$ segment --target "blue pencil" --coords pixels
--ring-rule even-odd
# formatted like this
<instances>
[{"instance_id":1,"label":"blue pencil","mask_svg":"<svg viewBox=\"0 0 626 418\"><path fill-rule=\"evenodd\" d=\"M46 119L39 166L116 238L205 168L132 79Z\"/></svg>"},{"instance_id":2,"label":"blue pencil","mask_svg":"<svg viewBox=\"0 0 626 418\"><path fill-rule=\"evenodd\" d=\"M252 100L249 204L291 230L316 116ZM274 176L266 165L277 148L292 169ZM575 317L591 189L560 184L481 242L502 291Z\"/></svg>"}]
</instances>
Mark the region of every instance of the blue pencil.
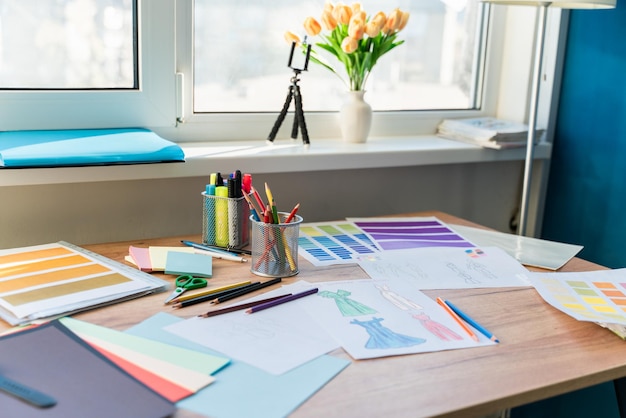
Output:
<instances>
[{"instance_id":1,"label":"blue pencil","mask_svg":"<svg viewBox=\"0 0 626 418\"><path fill-rule=\"evenodd\" d=\"M472 326L482 334L494 342L499 343L499 340L491 333L486 329L479 324L474 320L449 301L445 300L444 302L460 317L465 321Z\"/></svg>"}]
</instances>

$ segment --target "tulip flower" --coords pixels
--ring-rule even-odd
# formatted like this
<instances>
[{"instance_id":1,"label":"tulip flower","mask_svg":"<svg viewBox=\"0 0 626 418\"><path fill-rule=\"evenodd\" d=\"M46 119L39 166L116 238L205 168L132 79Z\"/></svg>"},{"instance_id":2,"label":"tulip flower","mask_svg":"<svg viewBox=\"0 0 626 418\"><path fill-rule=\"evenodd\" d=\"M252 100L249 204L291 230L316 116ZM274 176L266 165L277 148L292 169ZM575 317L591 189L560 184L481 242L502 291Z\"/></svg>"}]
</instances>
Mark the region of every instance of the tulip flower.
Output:
<instances>
[{"instance_id":1,"label":"tulip flower","mask_svg":"<svg viewBox=\"0 0 626 418\"><path fill-rule=\"evenodd\" d=\"M339 24L345 25L349 24L350 19L352 15L352 10L349 6L338 3L335 7L333 12L335 18Z\"/></svg>"},{"instance_id":2,"label":"tulip flower","mask_svg":"<svg viewBox=\"0 0 626 418\"><path fill-rule=\"evenodd\" d=\"M409 16L410 16L409 12L402 12L402 16L400 24L398 27L398 31L401 31L405 27L408 22Z\"/></svg>"},{"instance_id":3,"label":"tulip flower","mask_svg":"<svg viewBox=\"0 0 626 418\"><path fill-rule=\"evenodd\" d=\"M364 31L367 36L371 38L375 38L380 32L381 28L374 22L370 21L365 26Z\"/></svg>"},{"instance_id":4,"label":"tulip flower","mask_svg":"<svg viewBox=\"0 0 626 418\"><path fill-rule=\"evenodd\" d=\"M347 37L342 41L341 48L345 53L350 54L354 52L357 49L358 45L357 40L354 40L356 39L349 37Z\"/></svg>"},{"instance_id":5,"label":"tulip flower","mask_svg":"<svg viewBox=\"0 0 626 418\"><path fill-rule=\"evenodd\" d=\"M325 10L322 15L321 19L323 25L326 30L330 31L334 30L337 25L337 21L333 15L332 11Z\"/></svg>"},{"instance_id":6,"label":"tulip flower","mask_svg":"<svg viewBox=\"0 0 626 418\"><path fill-rule=\"evenodd\" d=\"M387 21L383 30L386 34L390 34L396 32L400 26L402 20L403 12L399 9L395 9L388 15Z\"/></svg>"},{"instance_id":7,"label":"tulip flower","mask_svg":"<svg viewBox=\"0 0 626 418\"><path fill-rule=\"evenodd\" d=\"M305 19L303 26L308 35L312 37L317 35L321 32L321 28L322 29L320 24L317 20L312 17L309 17Z\"/></svg>"},{"instance_id":8,"label":"tulip flower","mask_svg":"<svg viewBox=\"0 0 626 418\"><path fill-rule=\"evenodd\" d=\"M294 43L295 42L298 46L300 43L301 42L299 37L293 33L289 31L286 31L284 35L285 40L290 44Z\"/></svg>"},{"instance_id":9,"label":"tulip flower","mask_svg":"<svg viewBox=\"0 0 626 418\"><path fill-rule=\"evenodd\" d=\"M365 27L364 21L359 18L355 18L353 17L350 21L348 28L348 36L353 39L357 41L363 38Z\"/></svg>"},{"instance_id":10,"label":"tulip flower","mask_svg":"<svg viewBox=\"0 0 626 418\"><path fill-rule=\"evenodd\" d=\"M310 38L319 37L323 41L317 42L311 40L310 60L315 63L321 65L343 79L342 75L317 52L317 48L323 49L328 53L337 58L338 63L345 69L347 80L346 84L350 90L363 90L368 77L378 60L384 55L405 41L397 40L398 32L406 27L410 14L397 8L387 14L380 11L368 18L367 14L360 3L354 3L350 6L340 2L334 4L329 1L325 3L319 22L311 16L304 21L304 29ZM296 42L300 44L300 39L291 32L287 32L284 38L290 42Z\"/></svg>"}]
</instances>

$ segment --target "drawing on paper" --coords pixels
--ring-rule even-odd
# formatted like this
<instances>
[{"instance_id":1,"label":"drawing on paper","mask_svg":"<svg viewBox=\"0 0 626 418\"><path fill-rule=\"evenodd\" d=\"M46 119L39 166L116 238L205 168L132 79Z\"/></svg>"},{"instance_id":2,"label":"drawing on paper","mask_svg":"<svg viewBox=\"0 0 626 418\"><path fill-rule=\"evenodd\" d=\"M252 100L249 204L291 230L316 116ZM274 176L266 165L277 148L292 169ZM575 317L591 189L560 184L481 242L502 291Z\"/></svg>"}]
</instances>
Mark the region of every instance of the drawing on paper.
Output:
<instances>
[{"instance_id":1,"label":"drawing on paper","mask_svg":"<svg viewBox=\"0 0 626 418\"><path fill-rule=\"evenodd\" d=\"M324 291L318 292L318 296L327 298L334 299L337 307L344 317L351 316L356 316L377 313L377 311L349 297L352 293L346 290L339 289L335 292L329 291Z\"/></svg>"},{"instance_id":2,"label":"drawing on paper","mask_svg":"<svg viewBox=\"0 0 626 418\"><path fill-rule=\"evenodd\" d=\"M433 320L427 315L423 312L416 314L412 315L415 319L419 320L422 326L432 334L444 341L457 340L462 340L463 338L461 336L440 323Z\"/></svg>"},{"instance_id":3,"label":"drawing on paper","mask_svg":"<svg viewBox=\"0 0 626 418\"><path fill-rule=\"evenodd\" d=\"M387 284L376 284L375 286L380 292L381 296L399 309L406 311L413 309L414 310L423 310L422 306L391 290Z\"/></svg>"},{"instance_id":4,"label":"drawing on paper","mask_svg":"<svg viewBox=\"0 0 626 418\"><path fill-rule=\"evenodd\" d=\"M365 345L365 348L370 349L383 349L408 347L424 343L426 340L422 338L409 336L397 333L386 327L380 323L385 319L373 317L371 320L361 321L354 319L349 323L358 325L364 328L369 335L369 338Z\"/></svg>"}]
</instances>

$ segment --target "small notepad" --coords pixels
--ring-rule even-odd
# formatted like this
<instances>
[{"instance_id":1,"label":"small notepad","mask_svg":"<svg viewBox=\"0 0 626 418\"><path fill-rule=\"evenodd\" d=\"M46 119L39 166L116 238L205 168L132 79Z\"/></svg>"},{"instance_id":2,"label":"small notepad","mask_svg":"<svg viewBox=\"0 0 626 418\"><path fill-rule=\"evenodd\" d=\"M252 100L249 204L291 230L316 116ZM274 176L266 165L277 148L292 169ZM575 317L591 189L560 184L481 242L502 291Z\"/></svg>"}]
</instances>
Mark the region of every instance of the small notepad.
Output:
<instances>
[{"instance_id":1,"label":"small notepad","mask_svg":"<svg viewBox=\"0 0 626 418\"><path fill-rule=\"evenodd\" d=\"M165 266L165 274L182 275L188 274L197 277L204 277L208 278L212 277L212 257L201 254L172 251L168 251Z\"/></svg>"}]
</instances>

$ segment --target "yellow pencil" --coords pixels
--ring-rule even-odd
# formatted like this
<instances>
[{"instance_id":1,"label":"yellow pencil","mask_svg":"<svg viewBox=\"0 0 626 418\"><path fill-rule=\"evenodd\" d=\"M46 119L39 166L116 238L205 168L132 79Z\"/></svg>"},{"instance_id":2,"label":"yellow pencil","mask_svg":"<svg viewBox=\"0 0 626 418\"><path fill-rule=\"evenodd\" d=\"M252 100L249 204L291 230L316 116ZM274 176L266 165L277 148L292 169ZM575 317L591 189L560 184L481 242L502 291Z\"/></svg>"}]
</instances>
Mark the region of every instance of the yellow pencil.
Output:
<instances>
[{"instance_id":1,"label":"yellow pencil","mask_svg":"<svg viewBox=\"0 0 626 418\"><path fill-rule=\"evenodd\" d=\"M195 293L189 294L184 294L175 299L170 302L175 303L181 302L203 296L214 294L222 291L227 290L246 285L251 283L251 281L246 281L233 284L207 290Z\"/></svg>"}]
</instances>

